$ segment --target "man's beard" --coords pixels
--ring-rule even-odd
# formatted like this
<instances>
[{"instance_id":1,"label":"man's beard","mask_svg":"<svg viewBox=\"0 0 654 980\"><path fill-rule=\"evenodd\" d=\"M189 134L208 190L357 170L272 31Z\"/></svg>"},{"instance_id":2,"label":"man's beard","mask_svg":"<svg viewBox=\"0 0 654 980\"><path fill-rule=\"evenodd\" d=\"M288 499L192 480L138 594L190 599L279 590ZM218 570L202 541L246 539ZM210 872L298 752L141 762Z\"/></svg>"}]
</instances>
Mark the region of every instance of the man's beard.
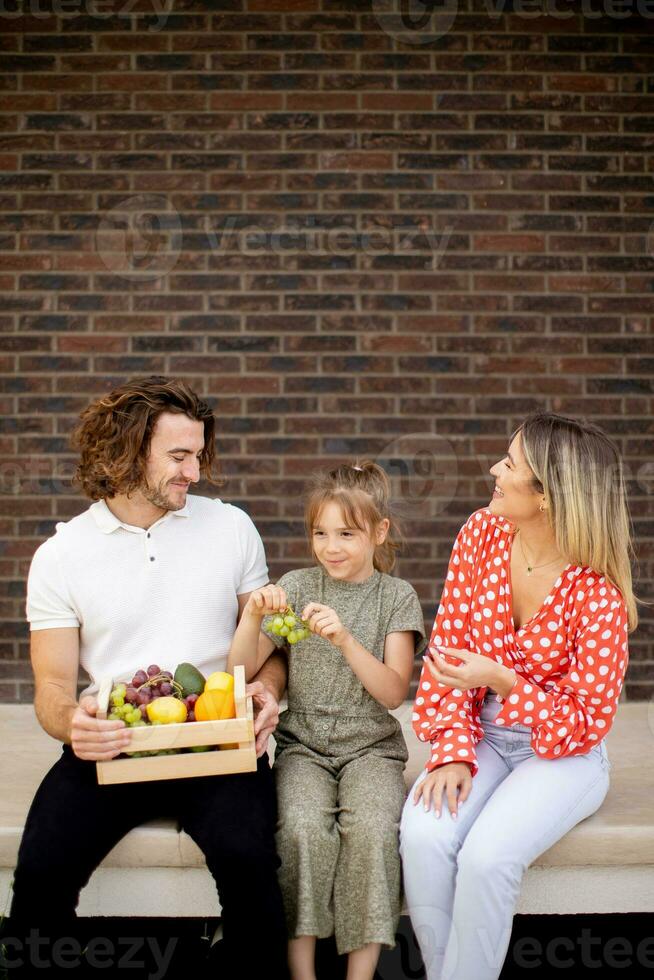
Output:
<instances>
[{"instance_id":1,"label":"man's beard","mask_svg":"<svg viewBox=\"0 0 654 980\"><path fill-rule=\"evenodd\" d=\"M168 485L168 481L162 480L157 486L150 486L145 480L141 488L141 492L145 498L149 502L154 506L165 511L174 511L182 509L185 505L185 501L181 503L177 503L173 501L166 491Z\"/></svg>"}]
</instances>

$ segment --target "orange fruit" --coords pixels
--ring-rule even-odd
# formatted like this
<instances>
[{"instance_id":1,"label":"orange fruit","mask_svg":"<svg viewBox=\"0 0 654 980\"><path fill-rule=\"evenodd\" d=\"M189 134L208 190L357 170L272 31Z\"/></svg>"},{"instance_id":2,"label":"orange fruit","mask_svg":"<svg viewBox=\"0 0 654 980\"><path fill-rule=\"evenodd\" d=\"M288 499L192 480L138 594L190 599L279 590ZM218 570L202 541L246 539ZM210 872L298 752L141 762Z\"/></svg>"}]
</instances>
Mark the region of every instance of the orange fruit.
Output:
<instances>
[{"instance_id":1,"label":"orange fruit","mask_svg":"<svg viewBox=\"0 0 654 980\"><path fill-rule=\"evenodd\" d=\"M200 696L195 704L195 721L222 720L236 717L234 697L231 691L205 689L205 692Z\"/></svg>"}]
</instances>

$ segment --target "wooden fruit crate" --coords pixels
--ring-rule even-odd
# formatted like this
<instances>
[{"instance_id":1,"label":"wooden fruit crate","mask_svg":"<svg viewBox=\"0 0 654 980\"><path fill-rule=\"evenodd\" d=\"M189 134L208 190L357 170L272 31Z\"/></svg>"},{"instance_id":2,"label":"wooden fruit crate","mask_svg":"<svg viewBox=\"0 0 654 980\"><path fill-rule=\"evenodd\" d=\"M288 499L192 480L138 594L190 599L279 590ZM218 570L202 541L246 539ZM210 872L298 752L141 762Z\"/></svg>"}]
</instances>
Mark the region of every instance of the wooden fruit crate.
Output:
<instances>
[{"instance_id":1,"label":"wooden fruit crate","mask_svg":"<svg viewBox=\"0 0 654 980\"><path fill-rule=\"evenodd\" d=\"M254 730L252 698L245 695L245 675L243 666L237 666L234 671L234 693L236 717L232 719L202 722L198 721L129 728L131 739L129 751L139 752L164 749L168 750L208 745L215 746L237 744L237 748L217 748L204 752L182 752L161 756L148 756L140 758L120 757L96 763L98 784L107 784L148 781L254 771L257 767ZM98 718L106 718L114 679L106 677L101 681L98 696Z\"/></svg>"}]
</instances>

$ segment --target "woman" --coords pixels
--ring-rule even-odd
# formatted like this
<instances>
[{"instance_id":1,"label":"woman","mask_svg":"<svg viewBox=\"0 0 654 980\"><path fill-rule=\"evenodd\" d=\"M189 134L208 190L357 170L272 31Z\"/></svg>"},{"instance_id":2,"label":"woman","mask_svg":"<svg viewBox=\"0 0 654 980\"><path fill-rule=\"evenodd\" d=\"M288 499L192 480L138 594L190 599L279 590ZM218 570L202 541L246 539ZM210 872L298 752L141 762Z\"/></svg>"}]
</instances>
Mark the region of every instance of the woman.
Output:
<instances>
[{"instance_id":1,"label":"woman","mask_svg":"<svg viewBox=\"0 0 654 980\"><path fill-rule=\"evenodd\" d=\"M510 942L513 914L525 868L577 824L600 808L608 790L610 766L604 742L614 717L628 660L627 634L638 622L630 568L630 527L621 462L616 446L596 426L548 413L530 416L513 436L506 457L491 468L496 484L489 507L474 513L457 535L417 694L412 724L420 740L431 742L430 760L408 797L402 817L401 842L407 903L429 980L497 980Z\"/></svg>"}]
</instances>

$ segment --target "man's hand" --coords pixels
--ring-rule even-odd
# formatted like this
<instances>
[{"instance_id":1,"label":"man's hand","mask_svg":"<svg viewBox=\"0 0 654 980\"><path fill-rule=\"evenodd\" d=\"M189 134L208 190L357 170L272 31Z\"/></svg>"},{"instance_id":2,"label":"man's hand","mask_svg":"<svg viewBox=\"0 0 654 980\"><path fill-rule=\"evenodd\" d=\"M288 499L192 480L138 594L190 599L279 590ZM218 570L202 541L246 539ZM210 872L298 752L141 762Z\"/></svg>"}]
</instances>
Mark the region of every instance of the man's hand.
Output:
<instances>
[{"instance_id":1,"label":"man's hand","mask_svg":"<svg viewBox=\"0 0 654 980\"><path fill-rule=\"evenodd\" d=\"M253 697L254 721L254 728L256 743L256 754L259 758L266 752L270 735L274 732L279 720L279 705L273 693L258 680L246 685L245 694Z\"/></svg>"},{"instance_id":2,"label":"man's hand","mask_svg":"<svg viewBox=\"0 0 654 980\"><path fill-rule=\"evenodd\" d=\"M108 721L95 718L98 708L97 700L93 697L83 697L71 718L71 745L76 756L81 759L95 761L105 761L114 758L126 749L130 742L130 734L123 720Z\"/></svg>"}]
</instances>

